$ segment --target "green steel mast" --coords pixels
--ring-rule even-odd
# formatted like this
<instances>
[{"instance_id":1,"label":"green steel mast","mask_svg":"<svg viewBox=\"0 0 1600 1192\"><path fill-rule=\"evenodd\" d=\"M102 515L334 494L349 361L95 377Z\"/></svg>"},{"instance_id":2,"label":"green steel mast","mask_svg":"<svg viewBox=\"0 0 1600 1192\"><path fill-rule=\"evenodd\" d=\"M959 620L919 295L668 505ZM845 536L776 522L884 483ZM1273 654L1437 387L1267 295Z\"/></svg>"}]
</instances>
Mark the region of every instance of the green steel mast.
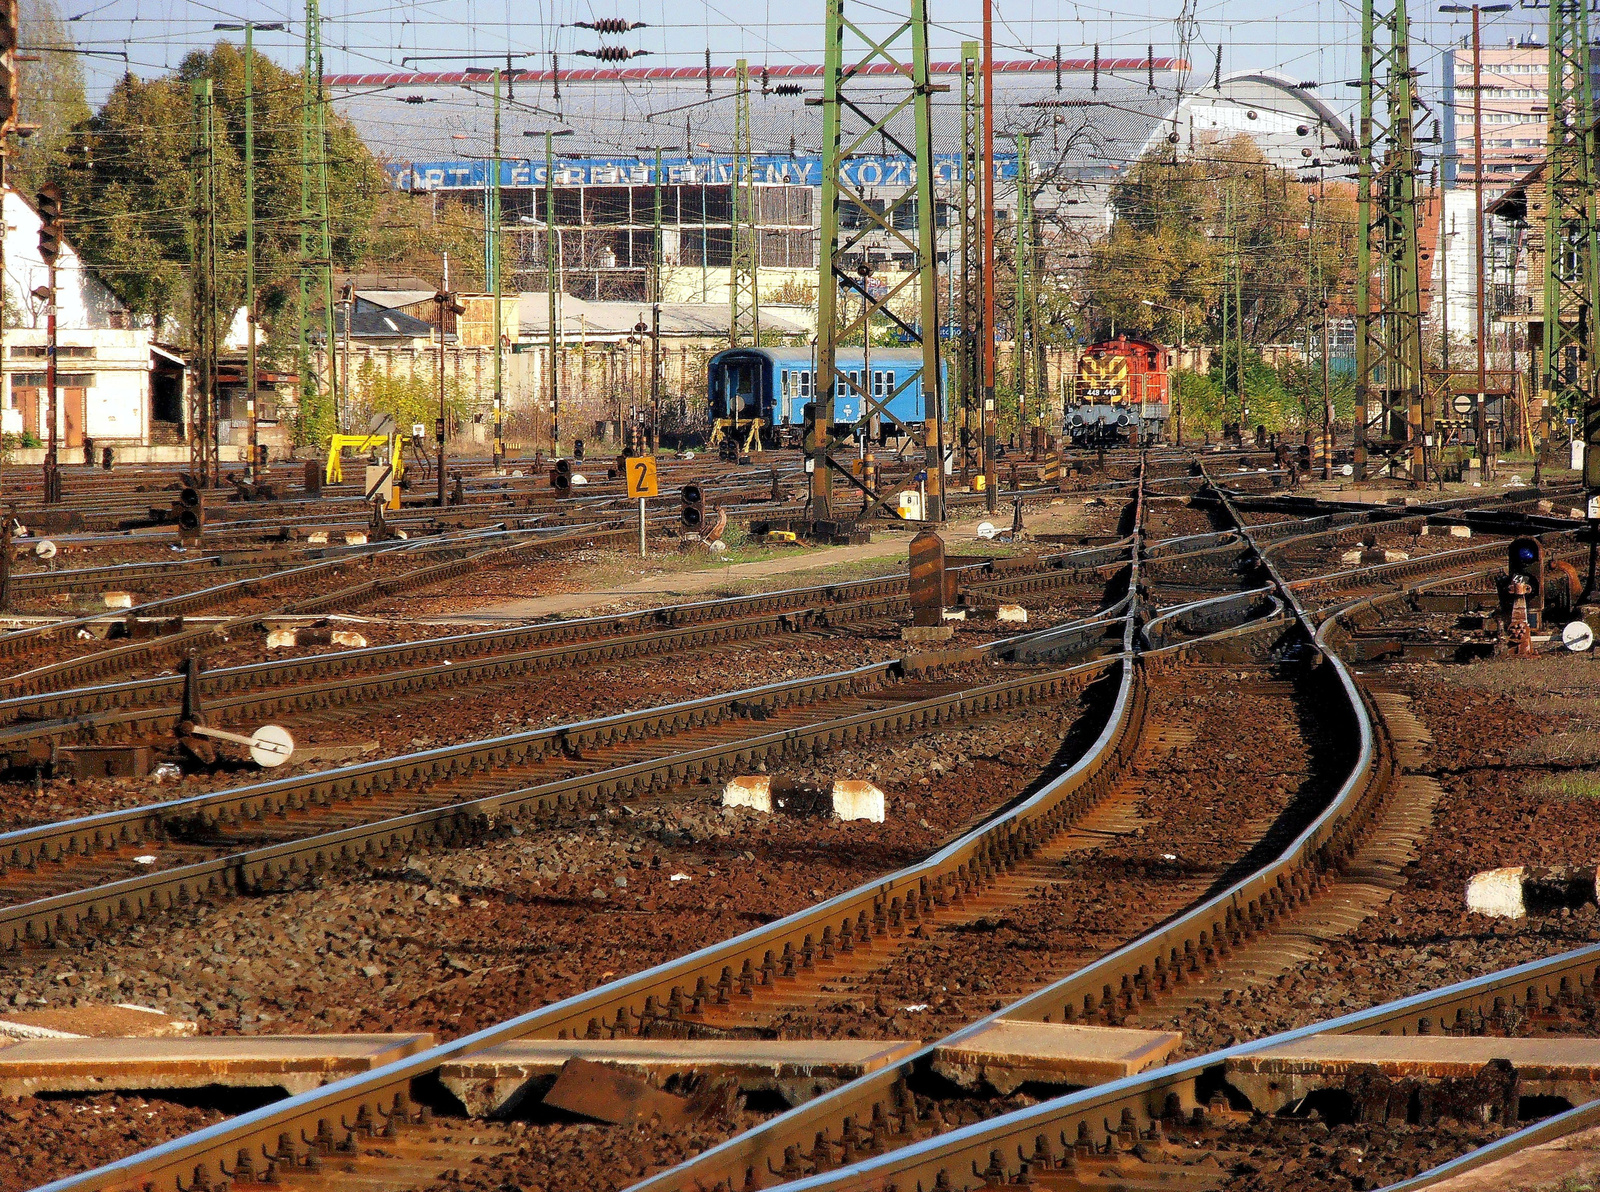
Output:
<instances>
[{"instance_id":1,"label":"green steel mast","mask_svg":"<svg viewBox=\"0 0 1600 1192\"><path fill-rule=\"evenodd\" d=\"M959 303L957 382L961 412L960 441L962 482L967 483L974 469L981 471L983 438L981 420L983 293L981 270L982 191L981 140L982 84L979 41L964 41L961 50L961 152L959 164L959 297L952 293L952 300Z\"/></svg>"},{"instance_id":2,"label":"green steel mast","mask_svg":"<svg viewBox=\"0 0 1600 1192\"><path fill-rule=\"evenodd\" d=\"M1415 84L1411 67L1406 0L1396 0L1381 10L1377 0L1364 0L1358 172L1355 461L1357 478L1366 478L1371 453L1390 461L1406 454L1413 483L1422 482L1424 407L1416 176L1420 158L1414 144Z\"/></svg>"},{"instance_id":3,"label":"green steel mast","mask_svg":"<svg viewBox=\"0 0 1600 1192\"><path fill-rule=\"evenodd\" d=\"M1035 338L1035 294L1033 230L1033 199L1029 161L1029 135L1017 134L1017 180L1015 264L1014 373L1017 398L1017 440L1020 448L1027 432L1029 377L1029 365Z\"/></svg>"},{"instance_id":4,"label":"green steel mast","mask_svg":"<svg viewBox=\"0 0 1600 1192\"><path fill-rule=\"evenodd\" d=\"M1550 0L1548 24L1548 136L1545 177L1543 350L1541 364L1542 397L1560 413L1582 414L1585 444L1584 482L1588 489L1600 489L1600 394L1596 385L1596 319L1600 314L1600 245L1597 241L1594 106L1587 3L1582 0Z\"/></svg>"},{"instance_id":5,"label":"green steel mast","mask_svg":"<svg viewBox=\"0 0 1600 1192\"><path fill-rule=\"evenodd\" d=\"M815 423L806 443L813 522L833 523L832 473L836 471L866 492L870 501L859 517L869 517L893 497L870 491L831 457L833 395L854 394L859 404L858 428L866 428L874 416L908 434L911 429L888 409L893 400L920 378L927 407L923 428L928 520L943 520L943 384L939 354L931 101L926 0L908 0L906 18L878 38L846 16L846 0L827 0L823 92L823 154ZM922 366L902 379L892 392L873 396L870 378L838 367L837 349L865 327L872 315L881 315L922 351ZM853 157L875 152L881 143L890 146L916 163L911 183L879 211L865 196L849 170ZM912 266L875 295L851 270L852 258L863 258L869 235L882 235ZM860 218L860 227L841 237L840 210L847 207ZM846 323L840 315L856 303L841 303L841 288L860 298L860 313ZM873 76L869 88L856 81L877 61L891 72ZM845 135L842 116L847 107L860 127ZM894 307L914 303L917 315L909 322ZM882 19L882 9L866 10L874 23ZM906 226L914 217L914 235Z\"/></svg>"},{"instance_id":6,"label":"green steel mast","mask_svg":"<svg viewBox=\"0 0 1600 1192\"><path fill-rule=\"evenodd\" d=\"M735 119L731 192L730 322L729 345L736 348L742 343L759 344L759 239L750 109L750 81L747 60L739 59L736 64Z\"/></svg>"}]
</instances>

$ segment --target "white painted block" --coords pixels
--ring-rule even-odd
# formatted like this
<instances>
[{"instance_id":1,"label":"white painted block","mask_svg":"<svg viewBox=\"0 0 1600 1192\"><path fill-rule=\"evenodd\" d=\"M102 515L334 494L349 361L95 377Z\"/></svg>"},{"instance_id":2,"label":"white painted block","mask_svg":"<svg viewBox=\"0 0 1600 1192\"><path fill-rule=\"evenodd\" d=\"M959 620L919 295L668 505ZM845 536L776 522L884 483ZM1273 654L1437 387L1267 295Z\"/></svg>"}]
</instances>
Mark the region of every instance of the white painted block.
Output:
<instances>
[{"instance_id":1,"label":"white painted block","mask_svg":"<svg viewBox=\"0 0 1600 1192\"><path fill-rule=\"evenodd\" d=\"M874 823L884 823L886 799L883 791L871 783L863 780L836 780L833 785L833 806L835 815L842 820L867 820Z\"/></svg>"},{"instance_id":2,"label":"white painted block","mask_svg":"<svg viewBox=\"0 0 1600 1192\"><path fill-rule=\"evenodd\" d=\"M1406 561L1410 559L1409 553L1404 551L1398 550L1387 549L1383 551L1383 558L1385 562L1393 562Z\"/></svg>"},{"instance_id":3,"label":"white painted block","mask_svg":"<svg viewBox=\"0 0 1600 1192\"><path fill-rule=\"evenodd\" d=\"M309 534L306 540L309 545L322 545L327 543L329 539L327 531L317 531Z\"/></svg>"},{"instance_id":4,"label":"white painted block","mask_svg":"<svg viewBox=\"0 0 1600 1192\"><path fill-rule=\"evenodd\" d=\"M364 532L354 531L346 531L343 536L345 544L353 546L358 545L363 545L367 543L367 536Z\"/></svg>"},{"instance_id":5,"label":"white painted block","mask_svg":"<svg viewBox=\"0 0 1600 1192\"><path fill-rule=\"evenodd\" d=\"M333 630L331 634L331 644L355 648L365 648L368 644L367 639L360 633L350 630Z\"/></svg>"},{"instance_id":6,"label":"white painted block","mask_svg":"<svg viewBox=\"0 0 1600 1192\"><path fill-rule=\"evenodd\" d=\"M1028 619L1027 611L1023 606L1002 604L997 611L997 620L1004 622L1027 623Z\"/></svg>"},{"instance_id":7,"label":"white painted block","mask_svg":"<svg viewBox=\"0 0 1600 1192\"><path fill-rule=\"evenodd\" d=\"M1342 553L1340 557L1341 564L1346 565L1358 565L1362 562L1364 551L1360 548L1355 548Z\"/></svg>"},{"instance_id":8,"label":"white painted block","mask_svg":"<svg viewBox=\"0 0 1600 1192\"><path fill-rule=\"evenodd\" d=\"M967 618L967 610L963 608L948 608L942 610L942 616L944 621L965 621Z\"/></svg>"},{"instance_id":9,"label":"white painted block","mask_svg":"<svg viewBox=\"0 0 1600 1192\"><path fill-rule=\"evenodd\" d=\"M297 631L292 628L269 629L267 643L267 649L286 648L291 648L297 645Z\"/></svg>"},{"instance_id":10,"label":"white painted block","mask_svg":"<svg viewBox=\"0 0 1600 1192\"><path fill-rule=\"evenodd\" d=\"M723 793L722 807L748 807L761 812L770 814L773 809L770 777L764 775L737 776L727 783Z\"/></svg>"},{"instance_id":11,"label":"white painted block","mask_svg":"<svg viewBox=\"0 0 1600 1192\"><path fill-rule=\"evenodd\" d=\"M1523 882L1526 870L1521 866L1492 869L1476 874L1469 880L1466 891L1467 911L1491 916L1518 919L1526 916L1526 906L1523 895Z\"/></svg>"},{"instance_id":12,"label":"white painted block","mask_svg":"<svg viewBox=\"0 0 1600 1192\"><path fill-rule=\"evenodd\" d=\"M133 607L134 601L132 594L127 592L105 592L102 596L104 606L109 609L128 609Z\"/></svg>"},{"instance_id":13,"label":"white painted block","mask_svg":"<svg viewBox=\"0 0 1600 1192\"><path fill-rule=\"evenodd\" d=\"M1470 526L1458 525L1453 525L1449 527L1450 536L1456 538L1470 539L1473 535Z\"/></svg>"}]
</instances>

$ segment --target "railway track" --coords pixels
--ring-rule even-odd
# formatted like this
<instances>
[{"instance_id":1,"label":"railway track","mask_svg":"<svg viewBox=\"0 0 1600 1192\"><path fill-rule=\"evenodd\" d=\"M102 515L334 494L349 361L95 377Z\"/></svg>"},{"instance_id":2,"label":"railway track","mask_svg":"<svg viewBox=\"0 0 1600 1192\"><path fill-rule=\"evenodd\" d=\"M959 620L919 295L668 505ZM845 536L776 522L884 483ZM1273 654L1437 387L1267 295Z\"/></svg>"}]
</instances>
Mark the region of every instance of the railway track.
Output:
<instances>
[{"instance_id":1,"label":"railway track","mask_svg":"<svg viewBox=\"0 0 1600 1192\"><path fill-rule=\"evenodd\" d=\"M414 1085L442 1061L507 1038L681 1029L747 1030L753 1007L787 1003L830 959L848 970L892 954L913 931L1004 901L1007 886L1030 881L1029 866L1048 865L1052 845L1105 803L1135 755L1149 695L1141 670L1159 675L1190 659L1208 638L1273 642L1288 629L1302 636L1301 662L1327 702L1344 702L1360 755L1334 798L1275 858L1173 920L1002 1012L1008 1016L1125 1022L1270 937L1278 922L1311 913L1342 867L1386 832L1395 762L1385 715L1365 702L1328 642L1344 614L1333 611L1321 628L1249 527L1241 526L1169 552L1132 550L1119 621L1102 620L1094 635L1120 625L1121 650L1071 671L1116 687L1106 725L1090 753L1022 804L921 864L738 939L525 1016L369 1078L358 1078L253 1114L54 1187L189 1187L237 1168L238 1148L284 1156L277 1134L328 1140L358 1172L383 1164L384 1144L362 1144L362 1121L376 1127L398 1108L412 1116ZM970 1187L1019 1175L1001 1125L972 1126L929 1139L919 1137L944 1124L907 1107L906 1080L926 1061L926 1049L884 1073L862 1079L648 1182L647 1187L739 1188L795 1178L814 1186ZM1188 561L1173 571L1209 572L1210 595L1170 606L1144 626L1148 648L1137 637L1143 556ZM1129 1135L1159 1130L1165 1103L1141 1103L1131 1094L1115 1105L1113 1144L1123 1150ZM855 1173L844 1117L885 1127L857 1133L855 1146L889 1150L861 1170L873 1183L830 1183ZM274 1175L294 1186L321 1186L300 1145ZM1001 1138L999 1159L975 1149L984 1131ZM1471 558L1439 563L1439 570L1471 573ZM1378 600L1404 598L1407 576ZM1073 1140L1085 1116L1060 1122ZM1105 1131L1095 1124L1090 1131L1098 1154ZM1264 574L1270 583L1249 587L1251 574ZM1014 658L1027 643L1007 643Z\"/></svg>"}]
</instances>

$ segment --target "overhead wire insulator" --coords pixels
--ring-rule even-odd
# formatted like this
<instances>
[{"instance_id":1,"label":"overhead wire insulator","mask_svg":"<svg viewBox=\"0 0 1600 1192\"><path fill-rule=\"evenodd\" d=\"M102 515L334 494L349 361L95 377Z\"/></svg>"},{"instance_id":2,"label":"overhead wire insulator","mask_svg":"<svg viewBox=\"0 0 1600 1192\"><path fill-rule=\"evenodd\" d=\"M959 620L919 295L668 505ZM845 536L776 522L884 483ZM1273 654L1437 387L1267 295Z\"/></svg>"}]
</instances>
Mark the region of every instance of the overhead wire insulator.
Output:
<instances>
[{"instance_id":1,"label":"overhead wire insulator","mask_svg":"<svg viewBox=\"0 0 1600 1192\"><path fill-rule=\"evenodd\" d=\"M648 27L646 22L633 22L623 18L599 18L591 22L574 22L574 27L588 29L601 34L623 34L636 29Z\"/></svg>"},{"instance_id":2,"label":"overhead wire insulator","mask_svg":"<svg viewBox=\"0 0 1600 1192\"><path fill-rule=\"evenodd\" d=\"M554 100L559 101L561 97L559 81L560 80L559 61L559 55L552 51L551 58L552 65L553 95Z\"/></svg>"},{"instance_id":3,"label":"overhead wire insulator","mask_svg":"<svg viewBox=\"0 0 1600 1192\"><path fill-rule=\"evenodd\" d=\"M1222 48L1220 42L1217 51L1214 71L1213 84L1213 90L1220 91L1220 87L1222 68Z\"/></svg>"},{"instance_id":4,"label":"overhead wire insulator","mask_svg":"<svg viewBox=\"0 0 1600 1192\"><path fill-rule=\"evenodd\" d=\"M1062 75L1061 44L1055 46L1054 66L1055 82L1055 90L1059 93L1062 89Z\"/></svg>"},{"instance_id":5,"label":"overhead wire insulator","mask_svg":"<svg viewBox=\"0 0 1600 1192\"><path fill-rule=\"evenodd\" d=\"M779 96L799 96L804 93L804 89L800 84L790 83L781 83L771 88L771 94Z\"/></svg>"},{"instance_id":6,"label":"overhead wire insulator","mask_svg":"<svg viewBox=\"0 0 1600 1192\"><path fill-rule=\"evenodd\" d=\"M1094 54L1092 70L1092 92L1098 92L1099 86L1100 62L1100 47L1099 43L1095 43L1094 48Z\"/></svg>"},{"instance_id":7,"label":"overhead wire insulator","mask_svg":"<svg viewBox=\"0 0 1600 1192\"><path fill-rule=\"evenodd\" d=\"M769 71L767 67L763 66L760 72L761 89L763 94L767 94L770 89L770 82Z\"/></svg>"},{"instance_id":8,"label":"overhead wire insulator","mask_svg":"<svg viewBox=\"0 0 1600 1192\"><path fill-rule=\"evenodd\" d=\"M705 50L705 67L706 93L708 96L712 94L712 69L711 52L708 45Z\"/></svg>"},{"instance_id":9,"label":"overhead wire insulator","mask_svg":"<svg viewBox=\"0 0 1600 1192\"><path fill-rule=\"evenodd\" d=\"M603 45L594 50L577 50L576 55L590 57L601 61L612 62L626 61L632 58L650 55L650 50L635 50L628 47L612 45Z\"/></svg>"}]
</instances>

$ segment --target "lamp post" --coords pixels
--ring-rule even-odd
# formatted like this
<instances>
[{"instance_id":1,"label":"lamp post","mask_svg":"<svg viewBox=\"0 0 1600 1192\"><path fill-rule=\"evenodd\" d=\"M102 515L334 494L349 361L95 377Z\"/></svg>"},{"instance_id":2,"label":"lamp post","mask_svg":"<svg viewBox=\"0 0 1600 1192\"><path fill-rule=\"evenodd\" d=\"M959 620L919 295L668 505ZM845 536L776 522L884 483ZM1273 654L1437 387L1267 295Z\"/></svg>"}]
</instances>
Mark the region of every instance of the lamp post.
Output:
<instances>
[{"instance_id":1,"label":"lamp post","mask_svg":"<svg viewBox=\"0 0 1600 1192\"><path fill-rule=\"evenodd\" d=\"M1475 430L1476 445L1480 461L1485 457L1487 436L1486 403L1486 368L1487 324L1485 294L1485 272L1483 160L1482 70L1481 13L1505 13L1513 7L1508 3L1462 5L1454 4L1441 5L1439 12L1451 14L1470 13L1472 17L1474 162L1474 221L1477 359L1477 384ZM1502 90L1497 86L1489 89Z\"/></svg>"},{"instance_id":2,"label":"lamp post","mask_svg":"<svg viewBox=\"0 0 1600 1192\"><path fill-rule=\"evenodd\" d=\"M560 330L558 323L557 296L557 262L555 252L560 252L554 210L554 164L553 141L554 137L574 135L571 128L551 130L525 130L524 137L543 136L545 148L545 217L546 237L549 357L549 397L551 420L551 447L552 459L559 457L559 407L558 354Z\"/></svg>"},{"instance_id":3,"label":"lamp post","mask_svg":"<svg viewBox=\"0 0 1600 1192\"><path fill-rule=\"evenodd\" d=\"M247 341L246 406L248 425L248 450L247 475L252 481L256 478L258 461L257 366L257 314L255 284L255 227L256 215L254 173L254 116L253 33L257 30L282 31L286 26L280 22L262 23L246 21L238 23L214 23L215 31L244 31L244 178L246 217L245 222L245 250Z\"/></svg>"},{"instance_id":4,"label":"lamp post","mask_svg":"<svg viewBox=\"0 0 1600 1192\"><path fill-rule=\"evenodd\" d=\"M1186 336L1186 308L1182 306L1173 306L1144 298L1141 303L1146 306L1177 312L1180 317L1180 335L1178 349L1178 360L1181 367L1185 350ZM1182 446L1181 416L1181 405L1178 385L1172 384L1171 393L1176 446Z\"/></svg>"}]
</instances>

